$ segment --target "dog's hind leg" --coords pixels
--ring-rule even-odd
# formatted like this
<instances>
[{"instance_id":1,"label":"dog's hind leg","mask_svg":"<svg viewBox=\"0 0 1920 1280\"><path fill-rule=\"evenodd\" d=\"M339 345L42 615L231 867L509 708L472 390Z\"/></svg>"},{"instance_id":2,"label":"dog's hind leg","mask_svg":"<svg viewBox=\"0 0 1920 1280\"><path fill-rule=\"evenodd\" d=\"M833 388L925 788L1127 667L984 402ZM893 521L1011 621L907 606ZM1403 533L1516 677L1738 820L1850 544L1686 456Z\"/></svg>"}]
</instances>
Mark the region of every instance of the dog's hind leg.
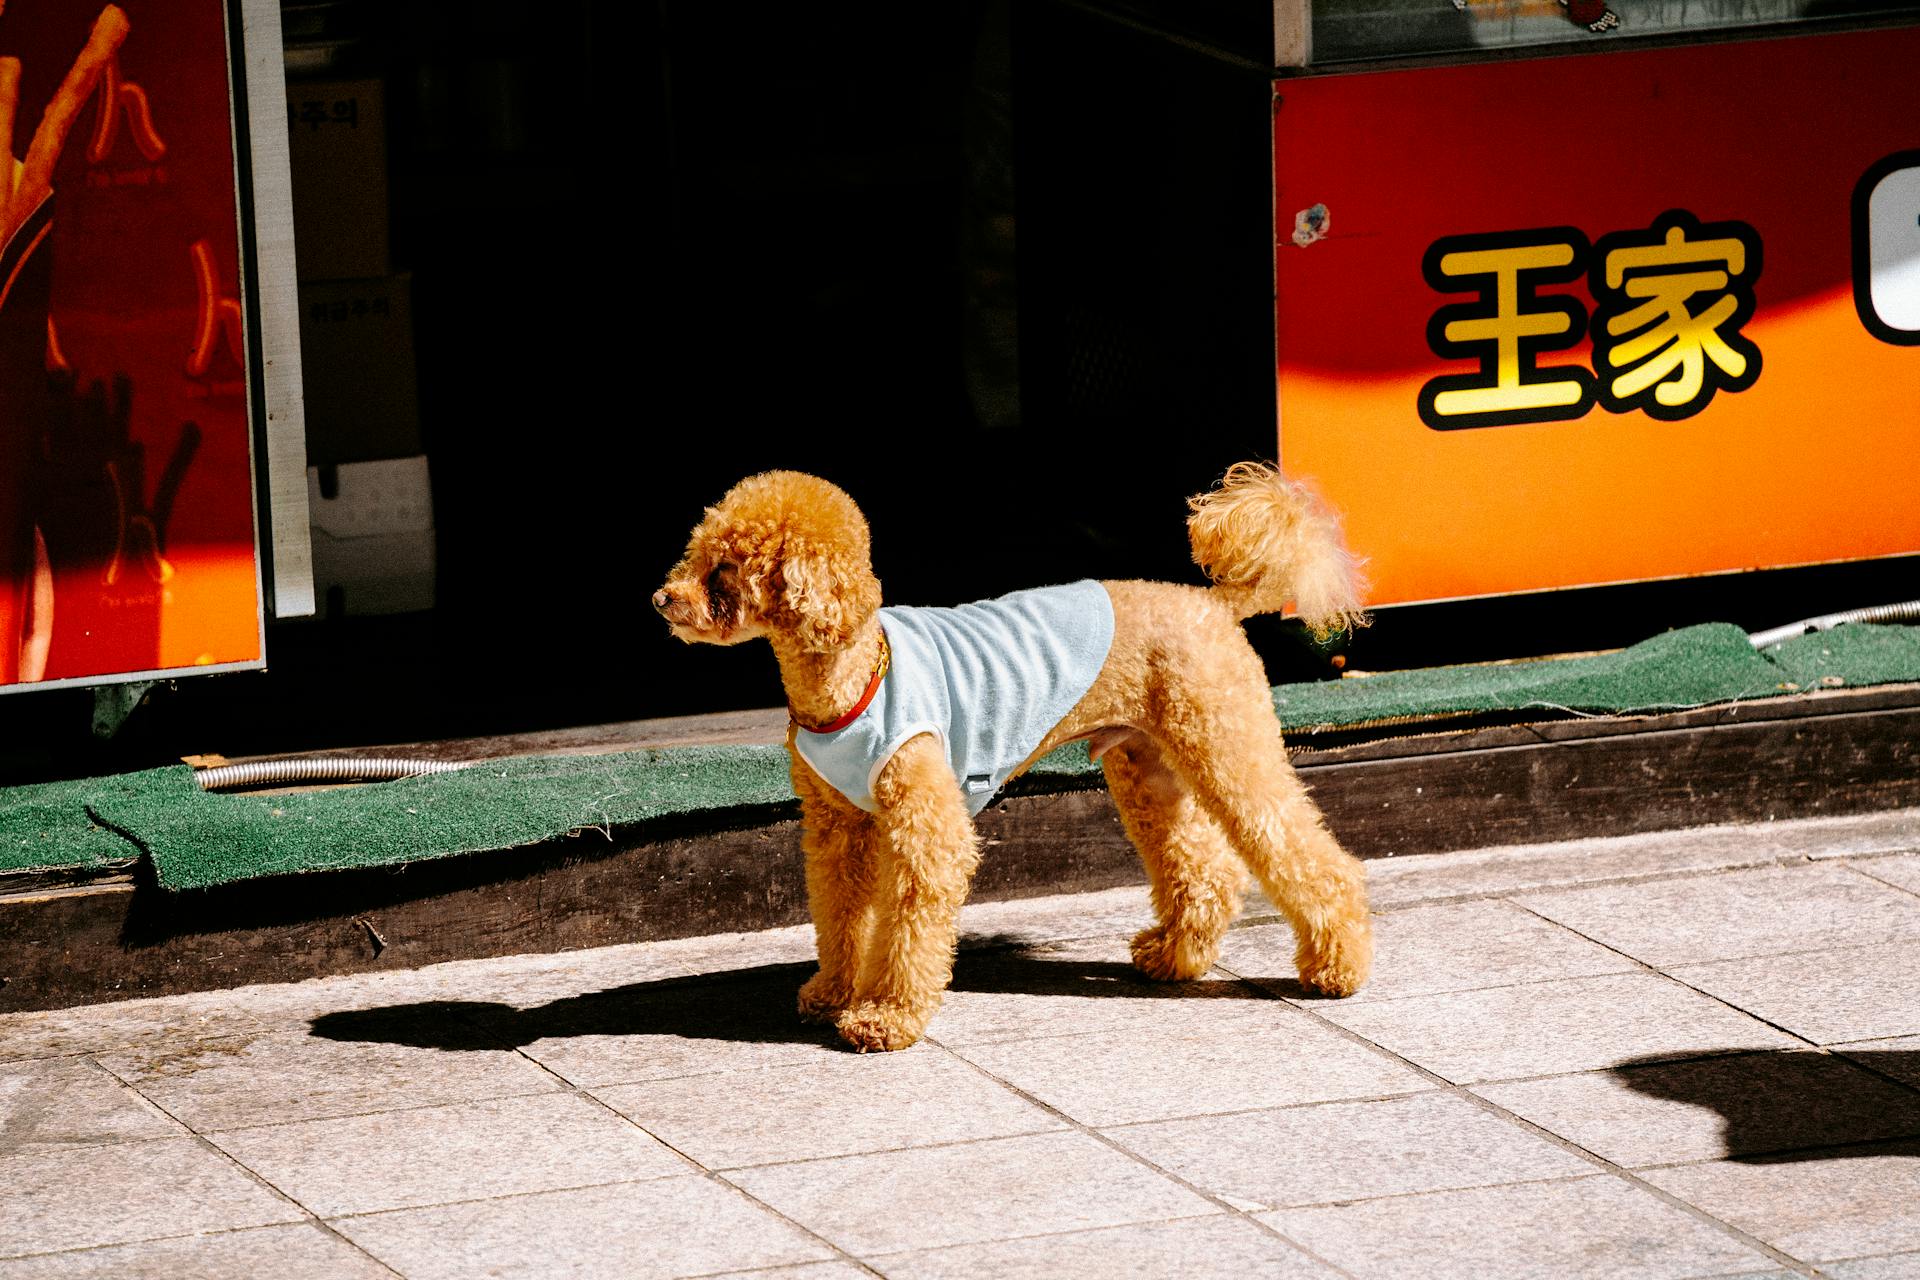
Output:
<instances>
[{"instance_id":1,"label":"dog's hind leg","mask_svg":"<svg viewBox=\"0 0 1920 1280\"><path fill-rule=\"evenodd\" d=\"M1112 796L1130 838L1142 857L1152 888L1153 905L1159 923L1135 936L1131 946L1133 963L1145 976L1162 981L1198 979L1216 958L1223 935L1239 910L1247 873L1226 835L1148 737L1137 734L1104 753L1102 763Z\"/></svg>"},{"instance_id":2,"label":"dog's hind leg","mask_svg":"<svg viewBox=\"0 0 1920 1280\"><path fill-rule=\"evenodd\" d=\"M1299 977L1305 985L1333 995L1350 995L1364 984L1371 966L1372 936L1363 865L1338 845L1287 759L1259 664L1248 648L1245 678L1236 679L1218 664L1190 682L1177 673L1167 673L1163 714L1152 728L1167 755L1246 860L1267 895L1295 929Z\"/></svg>"},{"instance_id":3,"label":"dog's hind leg","mask_svg":"<svg viewBox=\"0 0 1920 1280\"><path fill-rule=\"evenodd\" d=\"M875 817L875 927L864 955L854 1001L837 1023L842 1040L862 1051L903 1049L919 1039L951 979L958 915L979 856L970 814L940 742L923 734L902 746L881 770L873 789L880 811Z\"/></svg>"},{"instance_id":4,"label":"dog's hind leg","mask_svg":"<svg viewBox=\"0 0 1920 1280\"><path fill-rule=\"evenodd\" d=\"M832 1023L851 1002L862 951L871 932L873 913L874 844L872 818L832 792L797 755L793 771L795 788L803 804L803 849L809 907L816 934L819 971L799 989L798 1006L802 1020Z\"/></svg>"}]
</instances>

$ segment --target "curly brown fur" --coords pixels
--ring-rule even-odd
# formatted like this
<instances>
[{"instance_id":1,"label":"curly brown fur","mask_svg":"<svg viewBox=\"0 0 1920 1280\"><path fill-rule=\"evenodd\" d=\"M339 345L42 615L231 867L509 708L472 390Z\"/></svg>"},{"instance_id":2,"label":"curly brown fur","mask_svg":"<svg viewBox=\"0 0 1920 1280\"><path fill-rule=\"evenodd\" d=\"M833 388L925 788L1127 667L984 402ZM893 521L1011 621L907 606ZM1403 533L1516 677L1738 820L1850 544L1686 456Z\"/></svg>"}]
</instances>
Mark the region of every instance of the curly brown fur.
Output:
<instances>
[{"instance_id":1,"label":"curly brown fur","mask_svg":"<svg viewBox=\"0 0 1920 1280\"><path fill-rule=\"evenodd\" d=\"M1240 628L1240 619L1293 604L1311 627L1324 632L1361 621L1355 563L1340 542L1336 522L1304 487L1257 463L1234 466L1217 489L1192 499L1189 530L1195 558L1216 585L1209 589L1136 581L1105 582L1116 615L1112 645L1096 683L1026 762L1066 742L1088 737L1151 882L1157 923L1134 939L1133 962L1148 978L1191 979L1207 971L1236 912L1248 869L1295 930L1300 980L1327 995L1350 995L1366 981L1373 951L1363 868L1335 842L1287 760L1262 666ZM799 991L801 1016L835 1024L843 1040L861 1051L903 1049L921 1036L951 978L957 917L979 854L965 798L937 738L922 734L895 752L874 782L875 814L856 808L792 752L793 786L802 803L808 891L820 969ZM708 511L653 602L683 641L724 644L765 636L776 652L792 712L804 724L827 723L852 707L866 688L881 645L879 583L871 568L869 527L853 500L834 485L799 472L775 471L745 479Z\"/></svg>"},{"instance_id":2,"label":"curly brown fur","mask_svg":"<svg viewBox=\"0 0 1920 1280\"><path fill-rule=\"evenodd\" d=\"M1344 550L1336 520L1304 482L1287 480L1278 470L1259 462L1236 463L1214 490L1189 499L1189 532L1193 556L1238 618L1279 611L1290 601L1317 637L1364 625L1357 562Z\"/></svg>"}]
</instances>

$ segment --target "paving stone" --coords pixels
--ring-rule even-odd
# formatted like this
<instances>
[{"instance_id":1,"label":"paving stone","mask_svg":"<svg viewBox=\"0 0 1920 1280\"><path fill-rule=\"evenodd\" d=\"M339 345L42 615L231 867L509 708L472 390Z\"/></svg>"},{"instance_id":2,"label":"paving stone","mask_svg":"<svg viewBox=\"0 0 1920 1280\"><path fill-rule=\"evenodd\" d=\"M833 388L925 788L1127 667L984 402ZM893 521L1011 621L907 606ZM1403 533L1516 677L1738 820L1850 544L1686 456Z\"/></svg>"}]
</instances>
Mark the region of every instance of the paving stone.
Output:
<instances>
[{"instance_id":1,"label":"paving stone","mask_svg":"<svg viewBox=\"0 0 1920 1280\"><path fill-rule=\"evenodd\" d=\"M534 1005L628 983L688 976L685 968L674 959L656 951L651 943L579 951L458 961L410 969L400 969L239 988L230 993L234 1003L268 1025L282 1027L337 1013L374 1011L393 1006L415 1007L429 1002L470 1003L485 1007Z\"/></svg>"},{"instance_id":2,"label":"paving stone","mask_svg":"<svg viewBox=\"0 0 1920 1280\"><path fill-rule=\"evenodd\" d=\"M790 968L746 979L692 978L599 991L519 1012L488 1015L483 1024L554 1073L585 1089L837 1058L846 1053L829 1028L802 1024L793 1001L809 971Z\"/></svg>"},{"instance_id":3,"label":"paving stone","mask_svg":"<svg viewBox=\"0 0 1920 1280\"><path fill-rule=\"evenodd\" d=\"M1214 1015L1200 1026L1188 1021L1169 1027L959 1046L953 1051L1082 1123L1099 1126L1344 1099L1375 1098L1426 1090L1432 1083L1408 1068L1319 1024L1310 1017L1278 1001L1212 1001Z\"/></svg>"},{"instance_id":4,"label":"paving stone","mask_svg":"<svg viewBox=\"0 0 1920 1280\"><path fill-rule=\"evenodd\" d=\"M1218 1216L960 1246L928 1252L880 1256L866 1261L890 1280L977 1280L980 1276L1004 1280L1159 1280L1176 1275L1183 1280L1305 1280L1336 1275L1255 1223L1239 1217Z\"/></svg>"},{"instance_id":5,"label":"paving stone","mask_svg":"<svg viewBox=\"0 0 1920 1280\"><path fill-rule=\"evenodd\" d=\"M1520 905L1657 968L1920 936L1920 899L1838 865L1763 868L1705 876L1605 886L1519 897Z\"/></svg>"},{"instance_id":6,"label":"paving stone","mask_svg":"<svg viewBox=\"0 0 1920 1280\"><path fill-rule=\"evenodd\" d=\"M1316 1003L1315 1012L1457 1084L1586 1070L1659 1056L1694 1056L1736 1050L1798 1047L1789 1037L1665 979L1647 973L1576 979L1356 1005L1339 1002Z\"/></svg>"},{"instance_id":7,"label":"paving stone","mask_svg":"<svg viewBox=\"0 0 1920 1280\"><path fill-rule=\"evenodd\" d=\"M1822 1264L1821 1274L1832 1280L1910 1280L1920 1273L1920 1251Z\"/></svg>"},{"instance_id":8,"label":"paving stone","mask_svg":"<svg viewBox=\"0 0 1920 1280\"><path fill-rule=\"evenodd\" d=\"M1780 956L1734 960L1699 966L1674 966L1670 971L1675 977L1760 1018L1820 1044L1920 1034L1920 940Z\"/></svg>"},{"instance_id":9,"label":"paving stone","mask_svg":"<svg viewBox=\"0 0 1920 1280\"><path fill-rule=\"evenodd\" d=\"M186 1134L186 1130L125 1085L88 1060L77 1058L32 1059L0 1067L0 1157L43 1148L98 1144Z\"/></svg>"},{"instance_id":10,"label":"paving stone","mask_svg":"<svg viewBox=\"0 0 1920 1280\"><path fill-rule=\"evenodd\" d=\"M833 1256L829 1248L735 1191L700 1174L635 1183L534 1194L337 1219L330 1225L410 1280L467 1280L480 1275L506 1280L520 1277L649 1280L755 1269Z\"/></svg>"},{"instance_id":11,"label":"paving stone","mask_svg":"<svg viewBox=\"0 0 1920 1280\"><path fill-rule=\"evenodd\" d=\"M1592 1164L1462 1098L1446 1093L1428 1093L1382 1101L1326 1104L1221 1117L1181 1120L1109 1129L1105 1135L1206 1192L1250 1208L1315 1205L1418 1192L1583 1175L1594 1170Z\"/></svg>"},{"instance_id":12,"label":"paving stone","mask_svg":"<svg viewBox=\"0 0 1920 1280\"><path fill-rule=\"evenodd\" d=\"M1777 824L1798 828L1803 833L1799 838L1805 847L1804 856L1814 859L1862 857L1907 851L1920 851L1920 806L1840 817L1801 820L1790 824Z\"/></svg>"},{"instance_id":13,"label":"paving stone","mask_svg":"<svg viewBox=\"0 0 1920 1280\"><path fill-rule=\"evenodd\" d=\"M1841 1058L1813 1052L1779 1052L1637 1066L1540 1080L1476 1086L1475 1093L1619 1165L1634 1167L1920 1135L1920 1094L1876 1077Z\"/></svg>"},{"instance_id":14,"label":"paving stone","mask_svg":"<svg viewBox=\"0 0 1920 1280\"><path fill-rule=\"evenodd\" d=\"M1369 861L1369 894L1375 909L1452 898L1478 897L1613 880L1669 876L1677 872L1745 867L1920 849L1920 807L1869 814L1720 826L1443 853L1410 852Z\"/></svg>"},{"instance_id":15,"label":"paving stone","mask_svg":"<svg viewBox=\"0 0 1920 1280\"><path fill-rule=\"evenodd\" d=\"M1554 1183L1534 1183L1371 1200L1343 1206L1279 1211L1260 1218L1361 1280L1418 1276L1426 1280L1565 1280L1569 1277L1607 1277L1611 1280L1661 1280L1772 1269L1771 1259L1646 1192L1605 1175Z\"/></svg>"},{"instance_id":16,"label":"paving stone","mask_svg":"<svg viewBox=\"0 0 1920 1280\"><path fill-rule=\"evenodd\" d=\"M962 910L959 923L959 948L964 952L1003 949L1011 945L1042 944L1074 939L1131 935L1153 922L1149 889L1143 884L1090 893L1061 894L1012 901L968 903ZM811 924L751 933L736 933L647 944L651 953L697 974L733 973L771 965L812 965L816 963L815 935ZM810 974L810 968L799 973L800 981Z\"/></svg>"},{"instance_id":17,"label":"paving stone","mask_svg":"<svg viewBox=\"0 0 1920 1280\"><path fill-rule=\"evenodd\" d=\"M862 1266L850 1262L828 1261L745 1271L736 1271L702 1277L701 1280L869 1280L873 1273Z\"/></svg>"},{"instance_id":18,"label":"paving stone","mask_svg":"<svg viewBox=\"0 0 1920 1280\"><path fill-rule=\"evenodd\" d=\"M14 1256L301 1220L302 1211L193 1138L178 1138L33 1152L0 1158L0 1208L4 1208L4 1231L0 1231L0 1256Z\"/></svg>"},{"instance_id":19,"label":"paving stone","mask_svg":"<svg viewBox=\"0 0 1920 1280\"><path fill-rule=\"evenodd\" d=\"M1633 962L1504 901L1484 901L1419 907L1381 914L1375 918L1375 965L1369 984L1347 1001L1360 1003L1558 978L1635 971ZM1220 960L1221 967L1286 996L1305 996L1295 974L1293 930L1283 925L1231 930Z\"/></svg>"},{"instance_id":20,"label":"paving stone","mask_svg":"<svg viewBox=\"0 0 1920 1280\"><path fill-rule=\"evenodd\" d=\"M1830 1051L1842 1055L1866 1068L1886 1075L1916 1089L1920 1089L1920 1035L1832 1045Z\"/></svg>"},{"instance_id":21,"label":"paving stone","mask_svg":"<svg viewBox=\"0 0 1920 1280\"><path fill-rule=\"evenodd\" d=\"M488 1047L469 1027L423 1014L419 1019L397 1016L336 1028L346 1039L332 1039L299 1032L210 1040L188 1046L131 1050L100 1056L100 1062L175 1117L201 1132L265 1123L279 1123L434 1104L557 1090L561 1086L536 1066L510 1051Z\"/></svg>"},{"instance_id":22,"label":"paving stone","mask_svg":"<svg viewBox=\"0 0 1920 1280\"><path fill-rule=\"evenodd\" d=\"M1851 864L1857 871L1914 894L1920 894L1920 856L1902 856L1861 861Z\"/></svg>"},{"instance_id":23,"label":"paving stone","mask_svg":"<svg viewBox=\"0 0 1920 1280\"><path fill-rule=\"evenodd\" d=\"M1000 1139L740 1170L725 1175L760 1200L853 1254L869 1255L1217 1213L1216 1206L1081 1132Z\"/></svg>"},{"instance_id":24,"label":"paving stone","mask_svg":"<svg viewBox=\"0 0 1920 1280\"><path fill-rule=\"evenodd\" d=\"M1795 1257L1814 1262L1912 1250L1920 1246L1920 1143L1906 1142L1869 1147L1836 1148L1824 1153L1799 1153L1772 1161L1720 1161L1643 1172L1646 1180Z\"/></svg>"},{"instance_id":25,"label":"paving stone","mask_svg":"<svg viewBox=\"0 0 1920 1280\"><path fill-rule=\"evenodd\" d=\"M1445 853L1414 853L1369 860L1369 900L1375 910L1388 910L1418 903L1494 896L1613 880L1666 876L1681 872L1769 865L1789 856L1779 844L1757 836L1753 827L1729 826L1682 832L1660 832Z\"/></svg>"},{"instance_id":26,"label":"paving stone","mask_svg":"<svg viewBox=\"0 0 1920 1280\"><path fill-rule=\"evenodd\" d=\"M1127 938L1154 923L1150 891L1142 873L1141 883L1098 892L1056 895L1002 902L969 903L962 911L960 921L960 946L964 950L1013 944L1032 945L1104 937ZM1249 910L1258 905L1250 900Z\"/></svg>"},{"instance_id":27,"label":"paving stone","mask_svg":"<svg viewBox=\"0 0 1920 1280\"><path fill-rule=\"evenodd\" d=\"M142 1045L187 1043L199 1038L255 1032L262 1027L258 1020L232 1003L227 992L128 1001L66 1009L0 1014L0 1061L71 1055Z\"/></svg>"},{"instance_id":28,"label":"paving stone","mask_svg":"<svg viewBox=\"0 0 1920 1280\"><path fill-rule=\"evenodd\" d=\"M586 1098L571 1093L514 1098L234 1130L210 1135L210 1140L315 1214L325 1217L691 1173L689 1165L655 1139Z\"/></svg>"},{"instance_id":29,"label":"paving stone","mask_svg":"<svg viewBox=\"0 0 1920 1280\"><path fill-rule=\"evenodd\" d=\"M0 1280L259 1280L261 1276L325 1277L329 1280L392 1280L393 1272L317 1224L301 1223L44 1255L0 1263Z\"/></svg>"},{"instance_id":30,"label":"paving stone","mask_svg":"<svg viewBox=\"0 0 1920 1280\"><path fill-rule=\"evenodd\" d=\"M1276 1003L1259 991L1223 973L1189 983L1152 983L1133 968L1124 936L1066 942L1017 950L961 955L956 966L953 985L929 1028L929 1034L946 1045L966 1045L1103 1031L1163 1032L1172 1027L1205 1027L1213 1024L1223 1011L1250 1004L1265 1007Z\"/></svg>"},{"instance_id":31,"label":"paving stone","mask_svg":"<svg viewBox=\"0 0 1920 1280\"><path fill-rule=\"evenodd\" d=\"M874 1055L843 1054L812 1063L716 1076L709 1075L602 1088L595 1095L684 1154L712 1169L788 1161L1055 1130L1064 1123L953 1057L924 1051Z\"/></svg>"},{"instance_id":32,"label":"paving stone","mask_svg":"<svg viewBox=\"0 0 1920 1280\"><path fill-rule=\"evenodd\" d=\"M809 975L817 960L815 933L810 924L758 931L736 932L647 943L648 954L656 960L672 963L685 974L700 975L739 974L770 967L797 966L795 986Z\"/></svg>"}]
</instances>

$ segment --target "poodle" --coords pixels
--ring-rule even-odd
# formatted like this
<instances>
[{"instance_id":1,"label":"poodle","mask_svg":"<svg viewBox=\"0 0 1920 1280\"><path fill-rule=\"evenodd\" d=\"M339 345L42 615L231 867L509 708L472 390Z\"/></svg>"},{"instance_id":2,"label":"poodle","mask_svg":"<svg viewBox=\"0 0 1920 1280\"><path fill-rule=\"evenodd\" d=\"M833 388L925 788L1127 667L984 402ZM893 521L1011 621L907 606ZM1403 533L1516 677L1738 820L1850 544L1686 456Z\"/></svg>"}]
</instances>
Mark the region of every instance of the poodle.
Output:
<instances>
[{"instance_id":1,"label":"poodle","mask_svg":"<svg viewBox=\"0 0 1920 1280\"><path fill-rule=\"evenodd\" d=\"M798 991L801 1017L834 1025L844 1042L861 1051L904 1049L919 1040L951 979L958 914L979 856L973 818L1003 782L1061 744L1086 738L1149 877L1156 923L1132 939L1132 963L1151 980L1191 980L1207 972L1240 905L1247 868L1296 931L1299 979L1327 995L1348 996L1366 982L1373 952L1363 866L1336 842L1286 757L1264 670L1239 622L1289 604L1320 634L1361 621L1356 568L1332 518L1301 485L1260 463L1237 463L1214 490L1189 500L1192 554L1213 584L1208 588L1143 581L1082 582L949 609L882 608L865 517L844 490L808 474L776 470L744 479L704 514L683 557L651 601L682 641L726 645L764 636L776 654L792 717L788 735L794 789L802 803L806 881L819 969Z\"/></svg>"}]
</instances>

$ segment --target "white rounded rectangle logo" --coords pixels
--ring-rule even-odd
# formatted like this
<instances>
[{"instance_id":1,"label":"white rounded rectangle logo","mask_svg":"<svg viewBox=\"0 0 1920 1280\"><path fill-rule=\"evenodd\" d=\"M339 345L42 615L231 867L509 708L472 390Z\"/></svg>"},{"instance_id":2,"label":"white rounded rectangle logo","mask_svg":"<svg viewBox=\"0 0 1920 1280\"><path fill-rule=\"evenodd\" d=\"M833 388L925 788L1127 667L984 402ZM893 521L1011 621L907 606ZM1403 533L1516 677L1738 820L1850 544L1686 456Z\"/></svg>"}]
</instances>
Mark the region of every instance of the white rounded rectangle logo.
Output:
<instances>
[{"instance_id":1,"label":"white rounded rectangle logo","mask_svg":"<svg viewBox=\"0 0 1920 1280\"><path fill-rule=\"evenodd\" d=\"M1855 305L1863 325L1876 339L1898 345L1920 345L1920 150L1897 152L1871 166L1855 188L1852 203L1852 268Z\"/></svg>"}]
</instances>

